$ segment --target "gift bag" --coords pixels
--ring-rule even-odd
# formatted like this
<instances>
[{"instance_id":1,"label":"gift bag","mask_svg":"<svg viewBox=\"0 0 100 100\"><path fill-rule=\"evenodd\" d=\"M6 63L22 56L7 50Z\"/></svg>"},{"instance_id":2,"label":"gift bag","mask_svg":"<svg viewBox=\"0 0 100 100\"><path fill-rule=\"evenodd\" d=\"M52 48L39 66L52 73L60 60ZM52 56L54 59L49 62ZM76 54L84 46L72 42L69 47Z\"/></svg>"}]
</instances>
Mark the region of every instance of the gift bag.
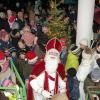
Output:
<instances>
[{"instance_id":1,"label":"gift bag","mask_svg":"<svg viewBox=\"0 0 100 100\"><path fill-rule=\"evenodd\" d=\"M68 98L66 94L67 93L59 93L61 94L57 94L53 96L51 100L68 100Z\"/></svg>"}]
</instances>

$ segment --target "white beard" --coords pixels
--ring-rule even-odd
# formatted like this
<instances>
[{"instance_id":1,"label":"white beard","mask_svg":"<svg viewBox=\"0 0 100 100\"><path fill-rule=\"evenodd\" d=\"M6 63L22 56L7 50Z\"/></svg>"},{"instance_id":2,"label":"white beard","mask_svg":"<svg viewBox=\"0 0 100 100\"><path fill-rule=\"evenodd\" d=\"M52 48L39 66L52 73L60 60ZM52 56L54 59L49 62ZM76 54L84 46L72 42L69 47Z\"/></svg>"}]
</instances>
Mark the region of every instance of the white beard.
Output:
<instances>
[{"instance_id":1,"label":"white beard","mask_svg":"<svg viewBox=\"0 0 100 100\"><path fill-rule=\"evenodd\" d=\"M55 58L57 59L53 59L47 56L45 58L45 68L47 72L51 74L51 73L55 73L57 69L59 63L59 59Z\"/></svg>"}]
</instances>

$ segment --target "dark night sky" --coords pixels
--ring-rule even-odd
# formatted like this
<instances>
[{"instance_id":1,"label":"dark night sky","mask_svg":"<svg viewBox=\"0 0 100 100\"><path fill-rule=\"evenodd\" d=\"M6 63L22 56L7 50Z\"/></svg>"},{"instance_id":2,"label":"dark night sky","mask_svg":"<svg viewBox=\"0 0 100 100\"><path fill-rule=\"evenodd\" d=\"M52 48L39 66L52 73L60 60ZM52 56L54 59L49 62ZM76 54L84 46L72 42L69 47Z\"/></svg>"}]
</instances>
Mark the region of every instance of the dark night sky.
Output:
<instances>
[{"instance_id":1,"label":"dark night sky","mask_svg":"<svg viewBox=\"0 0 100 100\"><path fill-rule=\"evenodd\" d=\"M2 4L8 8L9 9L16 10L16 2L20 2L20 8L25 8L28 3L28 0L0 0L0 4ZM34 1L35 0L33 0L33 1ZM6 1L6 2L5 3L5 1Z\"/></svg>"},{"instance_id":2,"label":"dark night sky","mask_svg":"<svg viewBox=\"0 0 100 100\"><path fill-rule=\"evenodd\" d=\"M31 1L32 4L34 4L35 0L0 0L0 5L1 3L11 9L15 9L16 7L16 2L20 2L20 7L22 8L26 8L26 7L28 3L28 1ZM41 0L42 2L46 4L48 0ZM6 2L5 3L5 1L6 1Z\"/></svg>"},{"instance_id":3,"label":"dark night sky","mask_svg":"<svg viewBox=\"0 0 100 100\"><path fill-rule=\"evenodd\" d=\"M20 7L22 8L26 8L28 3L28 1L31 1L33 5L35 0L4 0L0 0L0 5L2 3L4 5L8 7L8 9L13 9L13 11L16 7L16 2L20 2ZM43 4L47 4L48 0L41 0ZM95 0L96 2L97 5L99 0ZM57 1L58 1L59 0L57 0ZM67 1L68 1L69 0L67 0ZM100 5L100 4L99 3L99 5Z\"/></svg>"}]
</instances>

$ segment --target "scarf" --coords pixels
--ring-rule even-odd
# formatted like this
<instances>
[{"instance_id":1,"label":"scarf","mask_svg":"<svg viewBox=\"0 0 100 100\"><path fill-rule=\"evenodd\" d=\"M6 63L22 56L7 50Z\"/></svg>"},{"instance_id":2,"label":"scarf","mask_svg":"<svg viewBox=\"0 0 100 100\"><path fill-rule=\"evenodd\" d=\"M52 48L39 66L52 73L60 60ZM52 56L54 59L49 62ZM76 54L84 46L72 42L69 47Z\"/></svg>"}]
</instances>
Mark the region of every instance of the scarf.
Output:
<instances>
[{"instance_id":1,"label":"scarf","mask_svg":"<svg viewBox=\"0 0 100 100\"><path fill-rule=\"evenodd\" d=\"M54 94L57 94L58 92L58 73L56 71L56 78L54 78L49 75L48 74L45 70L45 75L44 86L44 90L49 91L47 92L51 91L49 89L49 83L48 79L52 79L50 80L55 81Z\"/></svg>"}]
</instances>

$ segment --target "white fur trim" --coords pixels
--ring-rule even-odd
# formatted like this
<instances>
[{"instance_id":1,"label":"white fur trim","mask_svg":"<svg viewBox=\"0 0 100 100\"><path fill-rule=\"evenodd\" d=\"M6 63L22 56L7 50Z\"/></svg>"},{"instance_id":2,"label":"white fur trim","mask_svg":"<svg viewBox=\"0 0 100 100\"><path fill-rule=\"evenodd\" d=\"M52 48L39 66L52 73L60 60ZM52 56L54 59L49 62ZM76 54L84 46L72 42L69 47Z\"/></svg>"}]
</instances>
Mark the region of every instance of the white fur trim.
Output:
<instances>
[{"instance_id":1,"label":"white fur trim","mask_svg":"<svg viewBox=\"0 0 100 100\"><path fill-rule=\"evenodd\" d=\"M27 59L29 64L30 63L31 63L37 60L38 59L37 55L36 57L30 60Z\"/></svg>"}]
</instances>

